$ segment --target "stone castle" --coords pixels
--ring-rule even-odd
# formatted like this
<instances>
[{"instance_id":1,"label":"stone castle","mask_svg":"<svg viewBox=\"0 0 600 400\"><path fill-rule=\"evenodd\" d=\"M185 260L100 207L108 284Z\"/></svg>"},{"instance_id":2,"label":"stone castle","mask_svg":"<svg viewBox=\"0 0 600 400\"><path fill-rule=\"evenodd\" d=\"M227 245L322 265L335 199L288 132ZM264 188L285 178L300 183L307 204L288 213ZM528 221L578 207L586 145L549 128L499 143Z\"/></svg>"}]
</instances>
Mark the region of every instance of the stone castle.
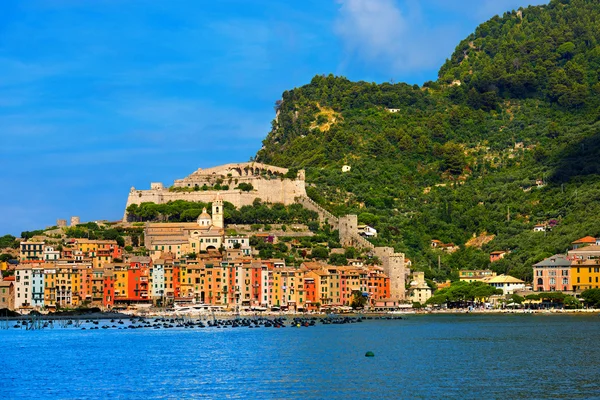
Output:
<instances>
[{"instance_id":1,"label":"stone castle","mask_svg":"<svg viewBox=\"0 0 600 400\"><path fill-rule=\"evenodd\" d=\"M207 203L212 202L218 192L221 199L231 203L238 208L247 205L251 205L256 198L260 198L263 202L290 204L294 204L296 197L306 197L304 170L299 170L295 178L286 177L290 170L255 162L230 164L204 169L200 168L185 178L175 180L173 186L168 188L157 182L151 183L149 190L139 190L133 187L130 190L126 206L148 202L162 204L170 201L181 200ZM125 212L123 221L127 222L127 210ZM246 189L241 190L240 185Z\"/></svg>"},{"instance_id":2,"label":"stone castle","mask_svg":"<svg viewBox=\"0 0 600 400\"><path fill-rule=\"evenodd\" d=\"M317 212L321 223L329 224L333 230L338 230L341 246L366 249L373 255L380 259L384 272L390 277L391 287L390 298L396 300L405 300L406 296L405 284L409 271L405 266L405 257L403 253L395 253L392 247L376 247L358 233L358 220L356 215L348 215L337 218L307 196L305 188L305 171L300 169L295 178L288 178L289 169L254 162L223 165L206 169L199 169L185 178L176 180L171 188L165 188L162 183L151 183L151 190L138 190L132 187L129 193L126 209L130 204L139 204L146 202L161 204L176 200L182 200L209 203L217 199L230 202L238 208L247 205L251 205L257 197L266 202L289 204L298 203L309 209ZM252 184L250 191L238 188L241 183ZM125 210L124 221L127 222L127 214Z\"/></svg>"}]
</instances>

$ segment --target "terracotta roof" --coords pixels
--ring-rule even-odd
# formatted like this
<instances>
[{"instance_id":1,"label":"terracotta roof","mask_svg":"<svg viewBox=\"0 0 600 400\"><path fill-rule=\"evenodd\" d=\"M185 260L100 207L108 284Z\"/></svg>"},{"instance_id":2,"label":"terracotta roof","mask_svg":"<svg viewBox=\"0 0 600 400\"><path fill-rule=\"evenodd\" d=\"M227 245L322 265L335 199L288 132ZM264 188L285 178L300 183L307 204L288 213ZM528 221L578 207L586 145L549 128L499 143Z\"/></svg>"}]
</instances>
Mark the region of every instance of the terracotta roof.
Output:
<instances>
[{"instance_id":1,"label":"terracotta roof","mask_svg":"<svg viewBox=\"0 0 600 400\"><path fill-rule=\"evenodd\" d=\"M596 242L596 238L590 236L586 236L586 237L581 238L571 243L574 244L583 244L590 243L595 244Z\"/></svg>"}]
</instances>

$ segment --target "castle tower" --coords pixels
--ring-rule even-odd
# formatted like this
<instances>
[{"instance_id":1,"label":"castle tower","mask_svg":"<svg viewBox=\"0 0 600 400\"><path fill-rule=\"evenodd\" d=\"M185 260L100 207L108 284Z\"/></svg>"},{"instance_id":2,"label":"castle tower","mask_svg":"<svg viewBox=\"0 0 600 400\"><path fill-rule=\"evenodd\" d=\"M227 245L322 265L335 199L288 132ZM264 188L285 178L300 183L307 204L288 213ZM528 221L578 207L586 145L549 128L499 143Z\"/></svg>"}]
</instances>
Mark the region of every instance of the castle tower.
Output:
<instances>
[{"instance_id":1,"label":"castle tower","mask_svg":"<svg viewBox=\"0 0 600 400\"><path fill-rule=\"evenodd\" d=\"M215 199L212 204L212 223L214 227L220 228L224 228L224 218L223 201L218 193Z\"/></svg>"}]
</instances>

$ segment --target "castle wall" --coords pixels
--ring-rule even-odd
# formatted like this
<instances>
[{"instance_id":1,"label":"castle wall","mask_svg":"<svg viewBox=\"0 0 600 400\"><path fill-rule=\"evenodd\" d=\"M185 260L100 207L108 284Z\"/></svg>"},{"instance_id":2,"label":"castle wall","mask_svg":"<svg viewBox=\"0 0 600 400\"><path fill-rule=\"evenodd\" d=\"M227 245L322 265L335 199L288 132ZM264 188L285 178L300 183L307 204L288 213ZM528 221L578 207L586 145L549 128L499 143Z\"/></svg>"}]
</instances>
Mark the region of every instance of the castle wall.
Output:
<instances>
[{"instance_id":1,"label":"castle wall","mask_svg":"<svg viewBox=\"0 0 600 400\"><path fill-rule=\"evenodd\" d=\"M275 203L278 202L288 205L295 203L295 198L299 196L306 196L305 185L304 180L300 179L293 180L289 179L265 179L260 177L245 181L252 184L255 189L249 192L233 189L222 191L211 190L205 191L179 192L172 192L154 183L153 189L147 190L138 190L131 188L128 196L127 203L125 208L132 204L140 204L146 202L161 204L171 201L180 200L209 203L213 201L218 194L222 200L227 201L231 203L238 208L247 205L252 205L253 201L258 198L265 202ZM124 216L124 221L128 220L126 210Z\"/></svg>"}]
</instances>

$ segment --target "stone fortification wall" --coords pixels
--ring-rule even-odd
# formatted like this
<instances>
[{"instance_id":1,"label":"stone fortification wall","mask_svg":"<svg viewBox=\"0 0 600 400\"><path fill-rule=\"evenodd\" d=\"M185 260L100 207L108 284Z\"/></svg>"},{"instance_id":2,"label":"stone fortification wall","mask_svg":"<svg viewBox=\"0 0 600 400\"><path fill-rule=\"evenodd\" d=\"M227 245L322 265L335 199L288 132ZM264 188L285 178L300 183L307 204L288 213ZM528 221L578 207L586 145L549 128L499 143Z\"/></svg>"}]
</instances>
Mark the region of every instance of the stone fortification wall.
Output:
<instances>
[{"instance_id":1,"label":"stone fortification wall","mask_svg":"<svg viewBox=\"0 0 600 400\"><path fill-rule=\"evenodd\" d=\"M252 204L255 199L259 197L262 201L273 203L279 202L288 205L295 203L295 197L306 196L304 176L304 171L299 171L297 179L293 179L255 175L246 177L245 182L252 184L253 190L247 192L237 189L233 189L231 185L229 190L183 191L170 191L160 183L151 183L151 190L139 190L131 187L125 208L132 204L140 204L146 202L161 204L171 201L180 200L209 203L213 201L219 194L222 200L227 201L238 207ZM127 212L125 211L123 220L127 223Z\"/></svg>"},{"instance_id":2,"label":"stone fortification wall","mask_svg":"<svg viewBox=\"0 0 600 400\"><path fill-rule=\"evenodd\" d=\"M244 163L228 164L216 167L205 169L200 168L188 176L182 179L178 179L174 181L174 187L190 187L208 185L206 186L214 186L217 182L222 185L234 186L242 182L254 184L254 180L259 177L265 179L280 179L290 171L288 169L268 165L260 163L250 162L252 163ZM304 171L300 171L298 179L304 180Z\"/></svg>"},{"instance_id":3,"label":"stone fortification wall","mask_svg":"<svg viewBox=\"0 0 600 400\"><path fill-rule=\"evenodd\" d=\"M329 212L320 206L315 202L307 196L300 196L296 198L296 202L302 205L307 209L314 211L319 215L319 219L320 223L328 223L333 230L338 229L339 219Z\"/></svg>"},{"instance_id":4,"label":"stone fortification wall","mask_svg":"<svg viewBox=\"0 0 600 400\"><path fill-rule=\"evenodd\" d=\"M395 253L393 247L376 247L369 241L358 234L358 220L356 215L347 215L339 218L339 235L341 246L369 249L373 255L377 256L381 261L384 272L390 277L390 298L397 300L406 300L406 292L405 285L407 278L409 272L405 265L405 255L402 253Z\"/></svg>"}]
</instances>

